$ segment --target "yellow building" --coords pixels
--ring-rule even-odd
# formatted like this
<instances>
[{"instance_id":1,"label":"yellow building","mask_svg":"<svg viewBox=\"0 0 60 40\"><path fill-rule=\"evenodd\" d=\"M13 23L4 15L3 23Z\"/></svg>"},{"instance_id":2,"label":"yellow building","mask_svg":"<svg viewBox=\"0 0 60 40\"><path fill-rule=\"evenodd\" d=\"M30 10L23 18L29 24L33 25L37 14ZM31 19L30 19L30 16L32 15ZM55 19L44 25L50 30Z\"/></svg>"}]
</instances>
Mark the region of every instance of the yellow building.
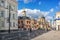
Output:
<instances>
[{"instance_id":1,"label":"yellow building","mask_svg":"<svg viewBox=\"0 0 60 40\"><path fill-rule=\"evenodd\" d=\"M55 22L56 30L60 30L60 12L58 12L57 11L56 16Z\"/></svg>"},{"instance_id":2,"label":"yellow building","mask_svg":"<svg viewBox=\"0 0 60 40\"><path fill-rule=\"evenodd\" d=\"M39 28L39 24L37 20L33 19L31 21L31 28L34 28L31 30L37 30Z\"/></svg>"},{"instance_id":3,"label":"yellow building","mask_svg":"<svg viewBox=\"0 0 60 40\"><path fill-rule=\"evenodd\" d=\"M38 20L40 27L40 28L45 29L47 30L50 26L49 27L49 23L50 22L46 21L45 17L42 17L38 19Z\"/></svg>"},{"instance_id":4,"label":"yellow building","mask_svg":"<svg viewBox=\"0 0 60 40\"><path fill-rule=\"evenodd\" d=\"M34 26L34 19L31 18L31 27L33 30Z\"/></svg>"},{"instance_id":5,"label":"yellow building","mask_svg":"<svg viewBox=\"0 0 60 40\"><path fill-rule=\"evenodd\" d=\"M38 19L39 25L40 23L40 28L44 28L45 21L45 17L42 17Z\"/></svg>"}]
</instances>

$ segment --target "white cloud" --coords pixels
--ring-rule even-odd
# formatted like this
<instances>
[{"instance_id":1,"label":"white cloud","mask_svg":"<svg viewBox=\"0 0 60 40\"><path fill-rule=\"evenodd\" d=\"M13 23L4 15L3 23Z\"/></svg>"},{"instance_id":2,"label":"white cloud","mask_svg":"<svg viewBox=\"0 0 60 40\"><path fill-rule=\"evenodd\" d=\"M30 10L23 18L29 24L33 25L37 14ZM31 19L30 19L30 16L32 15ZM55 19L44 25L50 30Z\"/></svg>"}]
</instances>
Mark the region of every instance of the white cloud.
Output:
<instances>
[{"instance_id":1,"label":"white cloud","mask_svg":"<svg viewBox=\"0 0 60 40\"><path fill-rule=\"evenodd\" d=\"M43 15L47 18L45 19L49 19L49 20L53 18L49 16L48 16L50 12L51 14L51 11L43 11L36 9L25 9L27 13L26 12L27 16L34 18L38 18L42 16ZM22 16L23 14L22 13L23 9L19 10L18 11L18 16ZM51 8L51 10L52 10L52 9Z\"/></svg>"},{"instance_id":2,"label":"white cloud","mask_svg":"<svg viewBox=\"0 0 60 40\"><path fill-rule=\"evenodd\" d=\"M22 0L15 0L18 1L24 1Z\"/></svg>"},{"instance_id":3,"label":"white cloud","mask_svg":"<svg viewBox=\"0 0 60 40\"><path fill-rule=\"evenodd\" d=\"M55 10L52 8L51 7L50 12L53 12Z\"/></svg>"},{"instance_id":4,"label":"white cloud","mask_svg":"<svg viewBox=\"0 0 60 40\"><path fill-rule=\"evenodd\" d=\"M54 18L51 16L46 16L46 20L52 20Z\"/></svg>"},{"instance_id":5,"label":"white cloud","mask_svg":"<svg viewBox=\"0 0 60 40\"><path fill-rule=\"evenodd\" d=\"M24 0L24 3L29 3L29 0Z\"/></svg>"},{"instance_id":6,"label":"white cloud","mask_svg":"<svg viewBox=\"0 0 60 40\"><path fill-rule=\"evenodd\" d=\"M32 2L32 0L24 0L22 1L26 4L30 2Z\"/></svg>"},{"instance_id":7,"label":"white cloud","mask_svg":"<svg viewBox=\"0 0 60 40\"><path fill-rule=\"evenodd\" d=\"M18 10L18 16L22 16L23 15L22 12L24 10Z\"/></svg>"},{"instance_id":8,"label":"white cloud","mask_svg":"<svg viewBox=\"0 0 60 40\"><path fill-rule=\"evenodd\" d=\"M41 13L45 16L46 16L51 12L47 11L43 12L45 11L41 11Z\"/></svg>"}]
</instances>

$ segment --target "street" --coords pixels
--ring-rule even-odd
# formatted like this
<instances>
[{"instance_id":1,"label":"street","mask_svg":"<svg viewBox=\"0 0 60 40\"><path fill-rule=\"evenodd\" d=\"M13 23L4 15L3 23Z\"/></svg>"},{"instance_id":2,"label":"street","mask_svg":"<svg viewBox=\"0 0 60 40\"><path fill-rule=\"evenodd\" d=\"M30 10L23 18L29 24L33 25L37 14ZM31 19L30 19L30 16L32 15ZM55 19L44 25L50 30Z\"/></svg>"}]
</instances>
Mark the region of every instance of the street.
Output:
<instances>
[{"instance_id":1,"label":"street","mask_svg":"<svg viewBox=\"0 0 60 40\"><path fill-rule=\"evenodd\" d=\"M38 36L43 34L44 33L48 32L49 31L41 30L37 30L30 32L30 37L31 39Z\"/></svg>"},{"instance_id":2,"label":"street","mask_svg":"<svg viewBox=\"0 0 60 40\"><path fill-rule=\"evenodd\" d=\"M42 35L40 35L30 40L60 40L60 31L56 31L52 30L52 31L45 33Z\"/></svg>"},{"instance_id":3,"label":"street","mask_svg":"<svg viewBox=\"0 0 60 40\"><path fill-rule=\"evenodd\" d=\"M21 33L21 37L20 40L30 40L40 35L42 35L47 32L49 31L41 30L35 30L33 31L29 32L31 31L26 31L25 33L25 31Z\"/></svg>"},{"instance_id":4,"label":"street","mask_svg":"<svg viewBox=\"0 0 60 40\"><path fill-rule=\"evenodd\" d=\"M8 34L9 33L4 34L0 34L0 39L3 40L16 40L14 39L19 40L60 40L60 31L53 30L49 31L41 30L36 30L29 32L31 31L27 31L23 30L25 31L21 31ZM1 39L1 37L2 37L2 38Z\"/></svg>"}]
</instances>

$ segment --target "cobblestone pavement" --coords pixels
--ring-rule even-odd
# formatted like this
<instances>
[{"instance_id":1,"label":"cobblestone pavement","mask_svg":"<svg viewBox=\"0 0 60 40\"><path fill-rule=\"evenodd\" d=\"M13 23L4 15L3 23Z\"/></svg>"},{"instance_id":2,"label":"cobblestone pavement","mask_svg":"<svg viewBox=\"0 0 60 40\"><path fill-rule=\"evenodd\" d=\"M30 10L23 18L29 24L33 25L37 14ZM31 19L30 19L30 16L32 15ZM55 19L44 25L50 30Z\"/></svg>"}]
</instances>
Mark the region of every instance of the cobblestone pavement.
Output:
<instances>
[{"instance_id":1,"label":"cobblestone pavement","mask_svg":"<svg viewBox=\"0 0 60 40\"><path fill-rule=\"evenodd\" d=\"M32 39L30 40L60 40L60 31L55 31L53 30L51 31L39 36Z\"/></svg>"}]
</instances>

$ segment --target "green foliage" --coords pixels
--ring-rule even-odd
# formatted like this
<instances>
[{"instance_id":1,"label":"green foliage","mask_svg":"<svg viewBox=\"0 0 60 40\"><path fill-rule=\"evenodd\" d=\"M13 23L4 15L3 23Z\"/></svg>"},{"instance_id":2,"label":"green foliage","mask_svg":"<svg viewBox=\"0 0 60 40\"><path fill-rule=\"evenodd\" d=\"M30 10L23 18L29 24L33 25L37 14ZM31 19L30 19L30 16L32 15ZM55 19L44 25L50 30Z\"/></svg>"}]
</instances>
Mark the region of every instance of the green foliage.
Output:
<instances>
[{"instance_id":1,"label":"green foliage","mask_svg":"<svg viewBox=\"0 0 60 40\"><path fill-rule=\"evenodd\" d=\"M38 28L38 30L43 30L43 28Z\"/></svg>"}]
</instances>

